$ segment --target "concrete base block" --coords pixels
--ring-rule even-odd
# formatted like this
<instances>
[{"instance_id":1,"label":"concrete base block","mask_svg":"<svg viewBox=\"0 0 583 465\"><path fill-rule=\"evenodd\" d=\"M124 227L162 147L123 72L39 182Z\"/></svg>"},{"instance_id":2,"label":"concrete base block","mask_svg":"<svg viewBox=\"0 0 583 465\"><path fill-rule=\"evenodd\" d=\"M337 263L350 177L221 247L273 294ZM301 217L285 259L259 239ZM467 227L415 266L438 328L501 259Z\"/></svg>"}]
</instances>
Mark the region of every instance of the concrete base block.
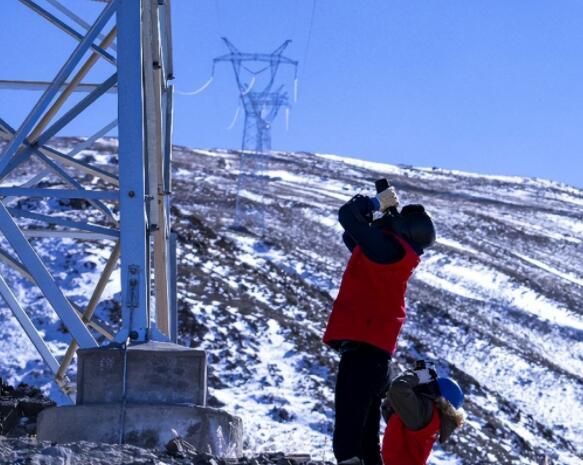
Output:
<instances>
[{"instance_id":1,"label":"concrete base block","mask_svg":"<svg viewBox=\"0 0 583 465\"><path fill-rule=\"evenodd\" d=\"M63 443L81 441L112 443L127 443L149 448L160 448L175 437L173 430L181 437L201 451L219 456L238 457L242 452L242 422L240 418L232 416L223 411L206 407L207 379L207 361L205 352L169 343L152 341L147 343L131 345L127 348L113 347L79 350L77 406L50 408L42 411L37 420L37 435L40 440Z\"/></svg>"},{"instance_id":2,"label":"concrete base block","mask_svg":"<svg viewBox=\"0 0 583 465\"><path fill-rule=\"evenodd\" d=\"M174 437L173 429L184 439L193 445L200 451L223 457L239 457L242 453L242 420L218 409L192 405L144 404L129 404L123 409L121 404L91 404L50 408L42 411L39 416L37 434L39 440L63 443L67 442L84 441L110 443L127 443L149 448L161 448Z\"/></svg>"},{"instance_id":3,"label":"concrete base block","mask_svg":"<svg viewBox=\"0 0 583 465\"><path fill-rule=\"evenodd\" d=\"M78 350L77 404L112 403L121 402L124 395L127 403L166 403L206 405L207 385L207 360L205 351L188 348L172 343L151 341L143 344L130 345L127 349L106 347L93 349Z\"/></svg>"}]
</instances>

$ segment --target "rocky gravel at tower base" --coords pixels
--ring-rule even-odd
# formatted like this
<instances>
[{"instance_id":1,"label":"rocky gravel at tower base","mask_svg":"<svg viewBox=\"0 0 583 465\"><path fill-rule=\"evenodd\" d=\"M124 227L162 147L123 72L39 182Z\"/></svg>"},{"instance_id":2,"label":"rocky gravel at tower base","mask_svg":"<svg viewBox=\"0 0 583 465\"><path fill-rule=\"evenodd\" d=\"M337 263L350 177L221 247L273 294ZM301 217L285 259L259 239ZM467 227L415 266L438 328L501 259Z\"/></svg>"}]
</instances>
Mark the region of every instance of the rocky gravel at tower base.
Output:
<instances>
[{"instance_id":1,"label":"rocky gravel at tower base","mask_svg":"<svg viewBox=\"0 0 583 465\"><path fill-rule=\"evenodd\" d=\"M0 465L24 464L31 465L115 465L119 464L130 465L245 465L331 465L331 462L313 461L307 456L302 455L292 456L277 452L242 457L238 459L221 459L190 448L168 448L168 450L159 450L147 449L129 445L101 444L86 442L80 442L65 444L57 444L39 441L32 437L28 438L8 438L0 436Z\"/></svg>"}]
</instances>

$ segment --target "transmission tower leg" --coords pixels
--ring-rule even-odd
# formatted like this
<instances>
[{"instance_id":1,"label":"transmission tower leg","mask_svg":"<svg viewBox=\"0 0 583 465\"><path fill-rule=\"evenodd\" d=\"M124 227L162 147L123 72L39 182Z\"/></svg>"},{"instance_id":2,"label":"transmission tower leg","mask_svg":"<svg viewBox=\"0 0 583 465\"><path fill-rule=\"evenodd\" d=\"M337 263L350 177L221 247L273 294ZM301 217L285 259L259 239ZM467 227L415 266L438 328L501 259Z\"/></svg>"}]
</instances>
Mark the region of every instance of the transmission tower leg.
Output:
<instances>
[{"instance_id":1,"label":"transmission tower leg","mask_svg":"<svg viewBox=\"0 0 583 465\"><path fill-rule=\"evenodd\" d=\"M235 226L248 228L260 234L264 232L265 224L266 206L261 199L266 193L267 186L265 173L267 168L267 155L265 149L263 132L261 118L246 113L242 149L239 159L239 174L237 182L237 189L235 213Z\"/></svg>"},{"instance_id":2,"label":"transmission tower leg","mask_svg":"<svg viewBox=\"0 0 583 465\"><path fill-rule=\"evenodd\" d=\"M207 358L205 352L180 346L172 342L177 339L175 238L170 229L169 210L172 121L172 87L166 87L166 77L161 68L169 70L168 47L160 38L162 28L160 11L168 7L170 1L146 0L113 0L107 8L116 7L118 36L117 47L119 146L119 192L120 214L119 249L115 247L110 261L82 318L72 309L65 308L65 302L48 275L37 265L38 259L27 251L24 236L12 232L14 249L27 269L52 298L79 344L76 405L46 409L39 415L37 433L39 440L58 442L85 441L115 443L120 442L159 448L174 437L173 430L200 450L207 451L219 456L239 456L242 451L242 420L223 411L207 407ZM115 338L117 344L97 348L87 324L120 252L122 288L122 328ZM10 229L8 213L0 201L0 230ZM63 376L76 348L74 342L58 372ZM11 299L3 290L0 281L0 294ZM55 368L55 360L46 359Z\"/></svg>"}]
</instances>

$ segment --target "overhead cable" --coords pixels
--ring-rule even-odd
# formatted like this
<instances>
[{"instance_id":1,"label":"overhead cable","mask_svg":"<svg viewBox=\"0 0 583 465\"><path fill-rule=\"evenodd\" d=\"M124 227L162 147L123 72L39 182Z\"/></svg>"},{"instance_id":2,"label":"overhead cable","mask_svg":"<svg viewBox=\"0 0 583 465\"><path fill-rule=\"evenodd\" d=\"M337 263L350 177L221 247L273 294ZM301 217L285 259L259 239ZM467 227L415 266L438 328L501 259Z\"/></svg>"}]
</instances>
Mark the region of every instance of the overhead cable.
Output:
<instances>
[{"instance_id":1,"label":"overhead cable","mask_svg":"<svg viewBox=\"0 0 583 465\"><path fill-rule=\"evenodd\" d=\"M246 95L251 91L255 84L256 80L256 76L253 76L248 86L241 95L241 96L245 96Z\"/></svg>"},{"instance_id":2,"label":"overhead cable","mask_svg":"<svg viewBox=\"0 0 583 465\"><path fill-rule=\"evenodd\" d=\"M210 79L204 84L199 88L193 91L189 92L176 91L177 94L182 95L189 96L193 96L201 93L209 87L212 82L215 76L211 75Z\"/></svg>"},{"instance_id":3,"label":"overhead cable","mask_svg":"<svg viewBox=\"0 0 583 465\"><path fill-rule=\"evenodd\" d=\"M306 46L304 51L304 55L302 73L303 75L307 64L307 60L310 47L315 16L317 0L312 0L312 7L309 25L307 43L306 41Z\"/></svg>"},{"instance_id":4,"label":"overhead cable","mask_svg":"<svg viewBox=\"0 0 583 465\"><path fill-rule=\"evenodd\" d=\"M238 105L233 119L232 121L227 128L227 130L231 130L233 128L237 121L240 113L241 107L242 106Z\"/></svg>"}]
</instances>

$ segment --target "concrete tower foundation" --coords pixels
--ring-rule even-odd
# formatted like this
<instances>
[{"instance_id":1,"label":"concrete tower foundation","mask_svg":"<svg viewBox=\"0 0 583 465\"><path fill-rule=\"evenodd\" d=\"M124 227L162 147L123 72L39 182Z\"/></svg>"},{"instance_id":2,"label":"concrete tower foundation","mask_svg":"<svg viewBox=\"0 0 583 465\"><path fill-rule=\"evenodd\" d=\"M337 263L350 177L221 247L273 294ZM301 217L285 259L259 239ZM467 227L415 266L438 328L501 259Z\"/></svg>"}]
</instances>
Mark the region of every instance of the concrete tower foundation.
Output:
<instances>
[{"instance_id":1,"label":"concrete tower foundation","mask_svg":"<svg viewBox=\"0 0 583 465\"><path fill-rule=\"evenodd\" d=\"M49 408L39 414L37 432L39 440L58 442L86 441L112 443L127 443L150 448L161 448L177 434L203 452L219 456L239 457L242 452L242 420L223 411L206 406L207 390L207 361L205 352L170 343L153 341L130 346L126 349L105 347L78 351L77 405Z\"/></svg>"}]
</instances>

